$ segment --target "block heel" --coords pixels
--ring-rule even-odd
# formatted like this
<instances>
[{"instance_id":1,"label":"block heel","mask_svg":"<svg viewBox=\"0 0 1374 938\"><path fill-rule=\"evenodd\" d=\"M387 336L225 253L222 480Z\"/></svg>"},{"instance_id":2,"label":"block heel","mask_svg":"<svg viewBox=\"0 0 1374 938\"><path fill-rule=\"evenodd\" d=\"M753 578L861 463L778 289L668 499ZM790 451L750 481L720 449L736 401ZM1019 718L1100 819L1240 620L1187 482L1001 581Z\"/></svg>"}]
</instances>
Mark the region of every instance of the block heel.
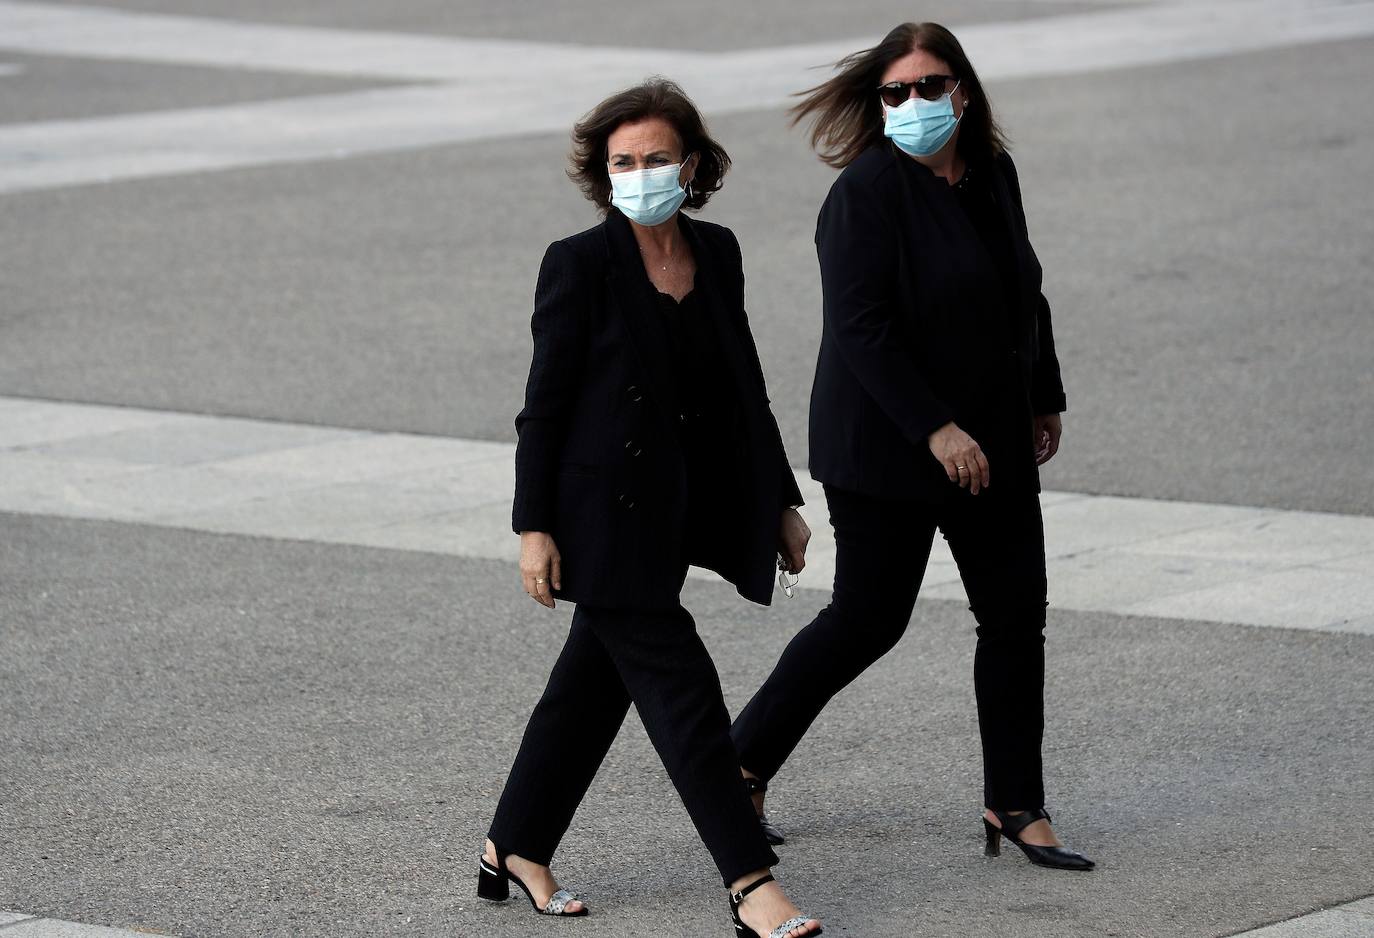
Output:
<instances>
[{"instance_id":1,"label":"block heel","mask_svg":"<svg viewBox=\"0 0 1374 938\"><path fill-rule=\"evenodd\" d=\"M489 901L500 902L506 901L509 897L509 880L500 870L492 866L484 857L479 860L479 868L477 888L478 897Z\"/></svg>"}]
</instances>

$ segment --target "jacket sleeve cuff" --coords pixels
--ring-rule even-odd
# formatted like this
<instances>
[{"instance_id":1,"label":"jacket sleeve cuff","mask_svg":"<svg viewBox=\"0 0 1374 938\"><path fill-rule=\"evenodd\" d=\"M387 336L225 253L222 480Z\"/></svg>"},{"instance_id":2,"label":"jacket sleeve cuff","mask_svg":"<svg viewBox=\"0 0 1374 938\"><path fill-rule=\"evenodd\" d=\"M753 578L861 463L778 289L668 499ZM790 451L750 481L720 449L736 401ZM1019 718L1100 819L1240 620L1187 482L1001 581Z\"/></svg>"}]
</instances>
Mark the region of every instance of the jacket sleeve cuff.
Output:
<instances>
[{"instance_id":1,"label":"jacket sleeve cuff","mask_svg":"<svg viewBox=\"0 0 1374 938\"><path fill-rule=\"evenodd\" d=\"M800 507L805 504L791 467L784 463L780 500L780 509L784 509Z\"/></svg>"},{"instance_id":2,"label":"jacket sleeve cuff","mask_svg":"<svg viewBox=\"0 0 1374 938\"><path fill-rule=\"evenodd\" d=\"M554 520L551 506L545 507L526 501L517 500L513 506L512 519L512 530L517 534L527 531L551 532Z\"/></svg>"},{"instance_id":3,"label":"jacket sleeve cuff","mask_svg":"<svg viewBox=\"0 0 1374 938\"><path fill-rule=\"evenodd\" d=\"M1061 391L1047 391L1032 394L1032 404L1035 415L1057 414L1065 412L1067 408L1065 394Z\"/></svg>"}]
</instances>

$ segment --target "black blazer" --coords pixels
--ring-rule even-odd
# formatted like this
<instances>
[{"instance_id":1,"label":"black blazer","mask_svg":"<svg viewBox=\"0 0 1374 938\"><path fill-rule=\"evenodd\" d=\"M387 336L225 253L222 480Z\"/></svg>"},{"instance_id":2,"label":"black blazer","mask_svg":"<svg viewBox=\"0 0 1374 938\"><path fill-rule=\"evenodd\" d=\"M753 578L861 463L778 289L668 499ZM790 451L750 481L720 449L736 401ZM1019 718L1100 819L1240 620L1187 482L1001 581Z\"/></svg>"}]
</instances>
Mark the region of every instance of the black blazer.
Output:
<instances>
[{"instance_id":1,"label":"black blazer","mask_svg":"<svg viewBox=\"0 0 1374 938\"><path fill-rule=\"evenodd\" d=\"M819 214L816 238L822 279L824 323L810 410L810 470L817 481L877 497L940 500L965 496L928 449L927 435L952 419L979 442L989 461L993 491L1023 488L1039 492L1031 415L1063 412L1065 403L1047 303L1041 291L1042 269L1029 242L1016 171L1009 155L984 168L1012 236L1018 276L1010 291L1003 289L996 266L946 181L886 143L866 151L838 175ZM1007 310L1007 293L1014 295L1013 309Z\"/></svg>"},{"instance_id":2,"label":"black blazer","mask_svg":"<svg viewBox=\"0 0 1374 938\"><path fill-rule=\"evenodd\" d=\"M666 328L628 220L613 208L603 224L549 245L537 281L532 327L534 348L524 407L515 420L518 433L513 529L551 532L562 557L562 588L555 597L596 606L651 609L676 607L688 562L711 568L733 583L741 595L762 605L771 602L781 509L802 503L766 394L765 381L744 310L744 282L739 244L730 229L678 215L695 259L702 308L716 323L721 351L738 396L734 422L719 431L716 459L726 462L738 485L733 506L692 504L692 510L713 512L707 523L716 534L705 556L687 557L687 483L677 421Z\"/></svg>"}]
</instances>

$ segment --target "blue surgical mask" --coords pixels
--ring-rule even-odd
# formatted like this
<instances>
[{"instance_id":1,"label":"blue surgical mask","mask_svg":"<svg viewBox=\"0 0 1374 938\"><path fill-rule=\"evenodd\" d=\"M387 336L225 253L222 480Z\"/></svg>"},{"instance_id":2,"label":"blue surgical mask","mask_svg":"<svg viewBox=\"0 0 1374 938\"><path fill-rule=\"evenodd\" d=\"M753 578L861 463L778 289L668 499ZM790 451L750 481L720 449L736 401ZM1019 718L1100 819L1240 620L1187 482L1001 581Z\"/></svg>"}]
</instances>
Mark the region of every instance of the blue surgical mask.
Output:
<instances>
[{"instance_id":1,"label":"blue surgical mask","mask_svg":"<svg viewBox=\"0 0 1374 938\"><path fill-rule=\"evenodd\" d=\"M959 120L954 114L951 92L931 102L914 96L896 108L884 105L886 118L884 132L901 149L912 156L923 157L934 155L945 145L956 130Z\"/></svg>"},{"instance_id":2,"label":"blue surgical mask","mask_svg":"<svg viewBox=\"0 0 1374 938\"><path fill-rule=\"evenodd\" d=\"M677 212L687 195L686 190L678 183L683 163L666 166L626 172L613 172L609 174L612 190L612 204L630 219L641 225L651 227L664 223Z\"/></svg>"}]
</instances>

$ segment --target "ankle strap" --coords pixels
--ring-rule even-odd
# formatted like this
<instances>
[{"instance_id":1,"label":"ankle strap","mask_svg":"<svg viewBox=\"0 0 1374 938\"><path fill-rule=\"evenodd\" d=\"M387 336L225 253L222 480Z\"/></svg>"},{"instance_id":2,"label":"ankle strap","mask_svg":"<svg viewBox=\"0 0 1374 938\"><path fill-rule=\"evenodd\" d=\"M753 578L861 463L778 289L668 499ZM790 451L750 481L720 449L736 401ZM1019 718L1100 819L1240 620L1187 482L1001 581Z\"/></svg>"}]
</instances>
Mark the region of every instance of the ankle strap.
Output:
<instances>
[{"instance_id":1,"label":"ankle strap","mask_svg":"<svg viewBox=\"0 0 1374 938\"><path fill-rule=\"evenodd\" d=\"M993 813L998 819L1004 833L1017 836L1028 826L1041 819L1050 821L1050 815L1042 808L1027 809L1015 815L998 809L991 809Z\"/></svg>"},{"instance_id":2,"label":"ankle strap","mask_svg":"<svg viewBox=\"0 0 1374 938\"><path fill-rule=\"evenodd\" d=\"M497 858L495 869L499 872L504 873L507 871L505 859L510 855L508 851L503 850L500 845L493 843L493 847ZM486 862L484 849L482 860Z\"/></svg>"},{"instance_id":3,"label":"ankle strap","mask_svg":"<svg viewBox=\"0 0 1374 938\"><path fill-rule=\"evenodd\" d=\"M744 779L748 793L752 796L753 794L764 793L769 789L766 781L762 779L746 776Z\"/></svg>"},{"instance_id":4,"label":"ankle strap","mask_svg":"<svg viewBox=\"0 0 1374 938\"><path fill-rule=\"evenodd\" d=\"M730 895L730 903L733 908L737 908L753 891L766 884L774 881L774 877L769 873Z\"/></svg>"}]
</instances>

